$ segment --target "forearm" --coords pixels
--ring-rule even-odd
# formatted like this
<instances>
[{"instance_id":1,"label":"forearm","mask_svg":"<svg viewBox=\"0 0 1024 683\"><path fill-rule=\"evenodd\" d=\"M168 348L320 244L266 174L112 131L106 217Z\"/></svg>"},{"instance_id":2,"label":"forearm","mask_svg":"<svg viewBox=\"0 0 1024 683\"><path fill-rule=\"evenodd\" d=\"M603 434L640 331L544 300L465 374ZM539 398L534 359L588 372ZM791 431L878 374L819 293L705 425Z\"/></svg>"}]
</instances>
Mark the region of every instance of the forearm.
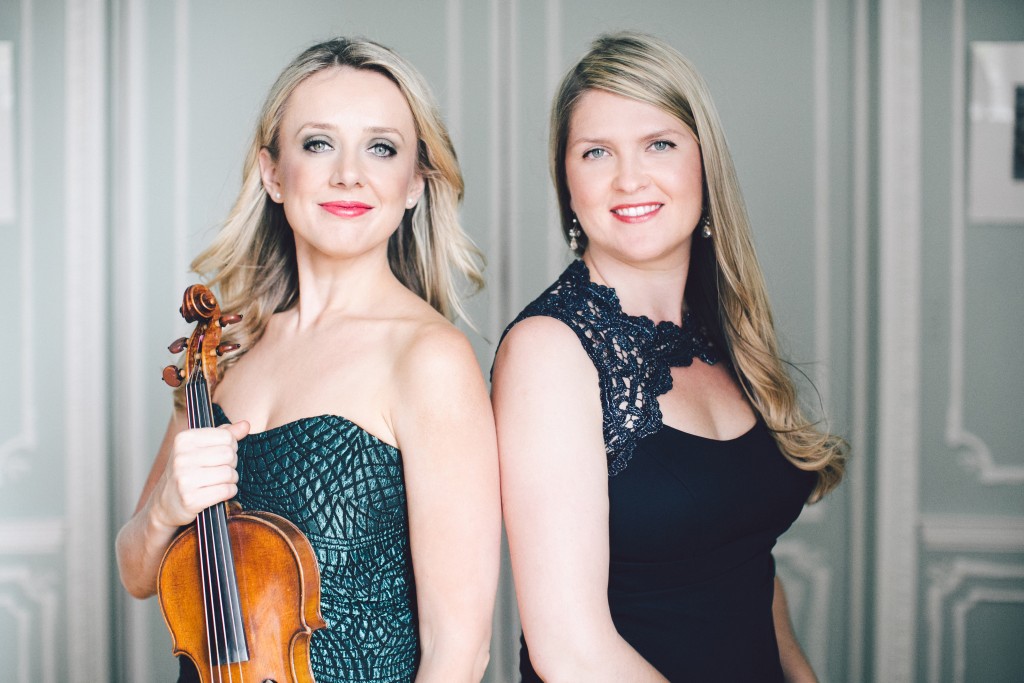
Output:
<instances>
[{"instance_id":1,"label":"forearm","mask_svg":"<svg viewBox=\"0 0 1024 683\"><path fill-rule=\"evenodd\" d=\"M781 666L787 683L817 683L817 678L798 642L791 623L785 592L781 582L776 576L773 603L772 608Z\"/></svg>"},{"instance_id":2,"label":"forearm","mask_svg":"<svg viewBox=\"0 0 1024 683\"><path fill-rule=\"evenodd\" d=\"M609 622L606 629L588 629L579 624L575 627L559 629L559 633L551 633L546 637L527 634L531 663L541 678L548 683L573 683L579 681L586 681L594 683L663 683L667 680L629 644L623 639Z\"/></svg>"},{"instance_id":3,"label":"forearm","mask_svg":"<svg viewBox=\"0 0 1024 683\"><path fill-rule=\"evenodd\" d=\"M490 630L489 625L484 629L474 629L461 633L451 628L439 633L429 629L421 629L420 634L421 657L415 683L442 683L455 682L478 683L482 678L489 660Z\"/></svg>"},{"instance_id":4,"label":"forearm","mask_svg":"<svg viewBox=\"0 0 1024 683\"><path fill-rule=\"evenodd\" d=\"M117 535L115 546L118 567L122 584L132 596L142 599L152 596L156 591L159 566L167 547L177 532L177 528L169 528L154 520L149 512L148 507L144 507L125 524Z\"/></svg>"}]
</instances>

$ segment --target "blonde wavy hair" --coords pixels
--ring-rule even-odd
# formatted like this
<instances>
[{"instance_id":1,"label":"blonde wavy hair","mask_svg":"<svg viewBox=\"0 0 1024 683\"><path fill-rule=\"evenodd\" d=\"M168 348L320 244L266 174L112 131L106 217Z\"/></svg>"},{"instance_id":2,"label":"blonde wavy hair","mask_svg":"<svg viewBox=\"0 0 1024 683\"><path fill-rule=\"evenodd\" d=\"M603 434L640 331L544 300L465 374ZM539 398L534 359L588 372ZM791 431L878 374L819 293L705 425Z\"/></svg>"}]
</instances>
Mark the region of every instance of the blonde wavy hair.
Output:
<instances>
[{"instance_id":1,"label":"blonde wavy hair","mask_svg":"<svg viewBox=\"0 0 1024 683\"><path fill-rule=\"evenodd\" d=\"M243 322L225 329L225 339L242 344L242 350L224 359L218 368L221 373L260 338L272 314L293 307L299 296L293 235L281 205L270 200L263 187L258 159L263 148L277 160L279 128L291 94L306 78L326 69L344 66L381 73L397 85L411 108L418 138L417 172L425 179L425 190L415 208L407 210L396 232L390 237L387 251L390 268L399 280L448 319L462 318L469 322L462 303L467 282L473 292L483 287L483 256L461 228L457 211L463 197L464 183L453 145L427 82L410 63L388 48L368 40L356 38L338 38L314 45L297 56L281 73L269 91L244 163L242 187L233 207L212 244L192 261L192 268L216 290L223 311L242 314Z\"/></svg>"},{"instance_id":2,"label":"blonde wavy hair","mask_svg":"<svg viewBox=\"0 0 1024 683\"><path fill-rule=\"evenodd\" d=\"M715 233L713 239L693 239L686 289L687 303L706 326L715 342L727 351L742 388L769 428L784 455L799 469L816 472L819 480L809 499L813 503L837 486L843 477L848 446L843 438L821 430L804 416L794 385L781 360L763 275L754 250L748 216L722 127L707 86L693 65L673 48L656 37L631 31L599 36L584 57L565 75L555 96L550 123L550 163L559 203L562 231L567 243L573 218L568 187L565 158L570 122L575 106L588 90L602 90L655 106L681 120L694 134L700 146L704 170L704 215L709 216ZM585 234L577 237L577 254L582 254L588 244Z\"/></svg>"}]
</instances>

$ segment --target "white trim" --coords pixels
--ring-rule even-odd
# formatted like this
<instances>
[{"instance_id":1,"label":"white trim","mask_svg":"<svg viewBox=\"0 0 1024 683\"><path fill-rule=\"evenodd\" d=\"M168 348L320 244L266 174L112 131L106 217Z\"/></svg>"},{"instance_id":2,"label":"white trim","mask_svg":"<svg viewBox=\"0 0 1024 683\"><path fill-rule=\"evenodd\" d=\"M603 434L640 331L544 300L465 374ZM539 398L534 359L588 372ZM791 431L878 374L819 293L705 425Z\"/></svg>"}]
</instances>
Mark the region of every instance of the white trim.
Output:
<instances>
[{"instance_id":1,"label":"white trim","mask_svg":"<svg viewBox=\"0 0 1024 683\"><path fill-rule=\"evenodd\" d=\"M981 552L1024 553L1024 518L1008 516L995 516L928 514L921 517L921 535L924 546L929 552Z\"/></svg>"},{"instance_id":2,"label":"white trim","mask_svg":"<svg viewBox=\"0 0 1024 683\"><path fill-rule=\"evenodd\" d=\"M189 171L189 160L188 149L190 144L188 115L190 100L188 69L189 65L188 41L189 37L189 0L175 0L174 53L174 138L175 144L174 167L174 207L173 212L174 256L173 301L179 300L189 283L189 232L188 223L189 193L188 189Z\"/></svg>"},{"instance_id":3,"label":"white trim","mask_svg":"<svg viewBox=\"0 0 1024 683\"><path fill-rule=\"evenodd\" d=\"M0 520L0 556L17 555L56 555L62 551L66 532L63 518L58 517L32 518L20 520Z\"/></svg>"},{"instance_id":4,"label":"white trim","mask_svg":"<svg viewBox=\"0 0 1024 683\"><path fill-rule=\"evenodd\" d=\"M64 350L65 488L68 541L65 566L68 663L70 682L110 680L109 643L109 547L108 526L107 355L95 351L106 347L107 294L106 271L106 168L107 164L106 103L106 3L102 0L67 0L65 34L65 90L66 96L64 192L65 212L65 275Z\"/></svg>"},{"instance_id":5,"label":"white trim","mask_svg":"<svg viewBox=\"0 0 1024 683\"><path fill-rule=\"evenodd\" d=\"M814 58L813 94L815 102L814 111L814 244L815 248L814 271L814 336L815 382L826 415L831 413L831 282L832 263L830 236L831 222L829 194L831 190L829 84L831 80L829 71L828 0L815 0L813 9L814 23Z\"/></svg>"},{"instance_id":6,"label":"white trim","mask_svg":"<svg viewBox=\"0 0 1024 683\"><path fill-rule=\"evenodd\" d=\"M21 595L0 593L0 606L4 606L19 621L17 650L20 658L17 669L19 681L37 681L41 683L56 683L57 659L56 646L60 637L57 617L58 597L54 588L55 578L51 573L39 574L35 568L27 566L2 566L0 570L0 585L14 584ZM20 606L27 601L34 603L25 616ZM38 643L39 651L32 655L32 640ZM33 620L38 617L38 630L34 633ZM39 678L31 679L30 673L37 673ZM38 670L30 664L38 660Z\"/></svg>"},{"instance_id":7,"label":"white trim","mask_svg":"<svg viewBox=\"0 0 1024 683\"><path fill-rule=\"evenodd\" d=\"M950 563L940 563L929 568L930 582L927 593L927 622L929 631L927 641L927 682L938 683L942 680L942 664L944 628L943 609L947 601L968 579L997 580L1017 582L1024 580L1024 565L1017 564L1013 565L961 558L957 558Z\"/></svg>"},{"instance_id":8,"label":"white trim","mask_svg":"<svg viewBox=\"0 0 1024 683\"><path fill-rule=\"evenodd\" d=\"M879 257L880 320L879 325L878 412L879 417L876 483L878 510L877 520L876 609L874 680L899 683L914 680L916 639L918 476L919 464L921 254L920 250L921 24L920 0L881 0L879 11L880 40Z\"/></svg>"},{"instance_id":9,"label":"white trim","mask_svg":"<svg viewBox=\"0 0 1024 683\"><path fill-rule=\"evenodd\" d=\"M563 69L561 57L562 33L561 0L547 0L545 7L545 101L551 101L559 84ZM548 182L546 196L545 246L547 256L545 285L556 278L564 268L570 255L562 235L557 197L552 185Z\"/></svg>"},{"instance_id":10,"label":"white trim","mask_svg":"<svg viewBox=\"0 0 1024 683\"><path fill-rule=\"evenodd\" d=\"M12 618L16 625L16 630L12 638L11 634L7 634L7 639L14 641L17 654L15 662L7 664L9 674L13 674L16 678L17 683L31 683L29 664L33 659L30 650L30 641L35 640L31 636L31 612L26 608L18 603L10 596L0 593L0 611L6 611Z\"/></svg>"},{"instance_id":11,"label":"white trim","mask_svg":"<svg viewBox=\"0 0 1024 683\"><path fill-rule=\"evenodd\" d=\"M506 0L507 22L506 49L504 53L507 65L506 98L502 105L506 111L507 139L506 146L494 149L508 149L506 173L506 195L504 199L505 221L502 232L507 245L505 253L508 287L502 299L502 317L498 322L502 328L519 312L512 307L519 305L521 293L521 266L520 251L524 246L520 240L522 216L518 212L519 205L521 157L522 153L519 102L520 83L519 70L519 24L518 20L519 0Z\"/></svg>"},{"instance_id":12,"label":"white trim","mask_svg":"<svg viewBox=\"0 0 1024 683\"><path fill-rule=\"evenodd\" d=\"M867 479L869 474L864 465L868 442L869 334L870 306L869 302L870 182L869 144L870 108L870 35L867 0L856 0L854 5L853 42L852 232L852 307L851 418L851 447L858 456L851 458L847 469L845 486L849 501L849 542L850 562L848 578L849 610L847 641L849 645L847 663L849 681L864 681L864 642L867 601L866 591L868 555L867 544Z\"/></svg>"},{"instance_id":13,"label":"white trim","mask_svg":"<svg viewBox=\"0 0 1024 683\"><path fill-rule=\"evenodd\" d=\"M114 0L112 23L114 41L112 79L115 125L121 138L113 170L113 253L112 284L127 320L143 320L145 315L146 268L145 248L148 219L145 210L146 156L145 133L147 123L145 82L147 65L145 17L146 3L142 0ZM145 480L151 455L146 432L145 385L153 380L152 372L146 372L146 356L138 345L125 345L118 357L120 370L115 376L113 419L112 423L116 522L121 523L130 517ZM117 589L114 602L117 616L115 623L116 634L123 646L117 669L122 679L136 681L153 680L149 609L144 602L131 598L124 590Z\"/></svg>"},{"instance_id":14,"label":"white trim","mask_svg":"<svg viewBox=\"0 0 1024 683\"><path fill-rule=\"evenodd\" d=\"M462 148L463 135L462 131L463 85L462 63L463 53L462 28L462 0L446 0L446 87L447 91L446 116L454 147L458 150Z\"/></svg>"},{"instance_id":15,"label":"white trim","mask_svg":"<svg viewBox=\"0 0 1024 683\"><path fill-rule=\"evenodd\" d=\"M966 619L969 612L980 602L997 603L1024 603L1024 590L1002 590L985 587L976 587L971 589L965 597L955 603L952 609L954 618L953 623L953 683L965 683L966 657Z\"/></svg>"},{"instance_id":16,"label":"white trim","mask_svg":"<svg viewBox=\"0 0 1024 683\"><path fill-rule=\"evenodd\" d=\"M965 200L965 105L966 77L965 0L953 0L951 48L953 58L951 84L952 97L951 110L951 139L952 143L950 209L951 236L950 243L950 327L949 392L947 414L946 443L950 448L963 451L960 460L965 467L975 472L979 482L988 485L1018 485L1024 483L1024 465L1001 465L996 462L987 444L979 437L966 429L964 423L965 380L965 225L966 221Z\"/></svg>"},{"instance_id":17,"label":"white trim","mask_svg":"<svg viewBox=\"0 0 1024 683\"><path fill-rule=\"evenodd\" d=\"M502 154L492 154L490 160L490 178L489 193L490 197L489 244L490 251L489 260L493 265L492 275L488 284L488 307L490 319L486 328L490 339L496 344L502 330L504 305L503 300L508 297L506 257L502 231ZM498 0L491 0L489 33L490 85L489 95L490 109L488 116L489 148L493 150L505 149L501 136L501 101L502 75L500 65L501 51L500 13L502 5Z\"/></svg>"},{"instance_id":18,"label":"white trim","mask_svg":"<svg viewBox=\"0 0 1024 683\"><path fill-rule=\"evenodd\" d=\"M20 368L19 404L20 408L20 422L17 434L0 445L0 490L8 482L15 481L30 469L31 459L27 456L37 450L36 417L37 410L34 373L35 365L34 315L37 305L34 288L33 245L34 226L33 191L33 163L35 156L33 130L34 117L33 110L33 0L22 0L20 21L22 26L18 76L14 89L15 97L20 97L17 123L20 142L17 175L20 180L20 215L18 219L20 248L18 266L20 270L18 302L20 306L18 364Z\"/></svg>"}]
</instances>

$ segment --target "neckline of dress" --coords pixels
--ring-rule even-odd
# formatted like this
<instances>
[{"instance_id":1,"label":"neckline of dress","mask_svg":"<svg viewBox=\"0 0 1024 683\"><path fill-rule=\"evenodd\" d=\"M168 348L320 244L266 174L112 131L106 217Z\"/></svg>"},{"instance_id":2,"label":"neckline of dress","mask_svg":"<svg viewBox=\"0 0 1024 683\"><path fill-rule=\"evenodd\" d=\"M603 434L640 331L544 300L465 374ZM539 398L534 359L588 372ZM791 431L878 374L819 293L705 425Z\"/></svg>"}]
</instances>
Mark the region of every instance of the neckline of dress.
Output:
<instances>
[{"instance_id":1,"label":"neckline of dress","mask_svg":"<svg viewBox=\"0 0 1024 683\"><path fill-rule=\"evenodd\" d=\"M699 358L708 365L714 365L722 358L695 315L688 310L683 311L681 325L668 320L655 323L652 318L644 315L630 315L623 310L619 296L613 287L595 282L591 278L589 268L582 259L575 259L565 272L584 289L606 304L617 317L647 332L654 345L669 362L670 366L689 365L694 357ZM672 362L678 355L663 347L676 346L684 339L690 342L689 346L693 353L688 362Z\"/></svg>"},{"instance_id":2,"label":"neckline of dress","mask_svg":"<svg viewBox=\"0 0 1024 683\"><path fill-rule=\"evenodd\" d=\"M341 415L326 413L301 417L257 432L251 432L242 438L239 443L248 439L261 440L278 432L306 422L334 420L353 427L384 447L398 451L398 448L370 432L352 420ZM220 414L229 425L234 423L219 404L213 402L212 409Z\"/></svg>"}]
</instances>

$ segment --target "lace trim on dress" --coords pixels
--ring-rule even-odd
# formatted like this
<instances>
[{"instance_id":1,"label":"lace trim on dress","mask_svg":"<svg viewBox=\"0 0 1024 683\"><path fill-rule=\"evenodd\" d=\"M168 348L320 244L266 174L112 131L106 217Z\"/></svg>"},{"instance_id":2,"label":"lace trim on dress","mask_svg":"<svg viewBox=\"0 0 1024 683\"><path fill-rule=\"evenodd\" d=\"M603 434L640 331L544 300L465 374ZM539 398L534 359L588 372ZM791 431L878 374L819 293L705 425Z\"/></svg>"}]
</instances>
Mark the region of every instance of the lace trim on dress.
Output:
<instances>
[{"instance_id":1,"label":"lace trim on dress","mask_svg":"<svg viewBox=\"0 0 1024 683\"><path fill-rule=\"evenodd\" d=\"M501 338L516 324L525 318L541 315L560 320L574 331L598 371L603 411L603 431L608 461L608 475L614 476L623 470L632 456L637 441L658 431L662 426L662 413L656 398L672 389L671 367L690 366L695 357L710 365L720 361L720 354L707 335L706 330L689 311L685 312L680 326L666 320L656 324L650 318L625 314L614 289L591 281L588 269L582 260L575 260L543 294L530 304L506 328Z\"/></svg>"}]
</instances>

